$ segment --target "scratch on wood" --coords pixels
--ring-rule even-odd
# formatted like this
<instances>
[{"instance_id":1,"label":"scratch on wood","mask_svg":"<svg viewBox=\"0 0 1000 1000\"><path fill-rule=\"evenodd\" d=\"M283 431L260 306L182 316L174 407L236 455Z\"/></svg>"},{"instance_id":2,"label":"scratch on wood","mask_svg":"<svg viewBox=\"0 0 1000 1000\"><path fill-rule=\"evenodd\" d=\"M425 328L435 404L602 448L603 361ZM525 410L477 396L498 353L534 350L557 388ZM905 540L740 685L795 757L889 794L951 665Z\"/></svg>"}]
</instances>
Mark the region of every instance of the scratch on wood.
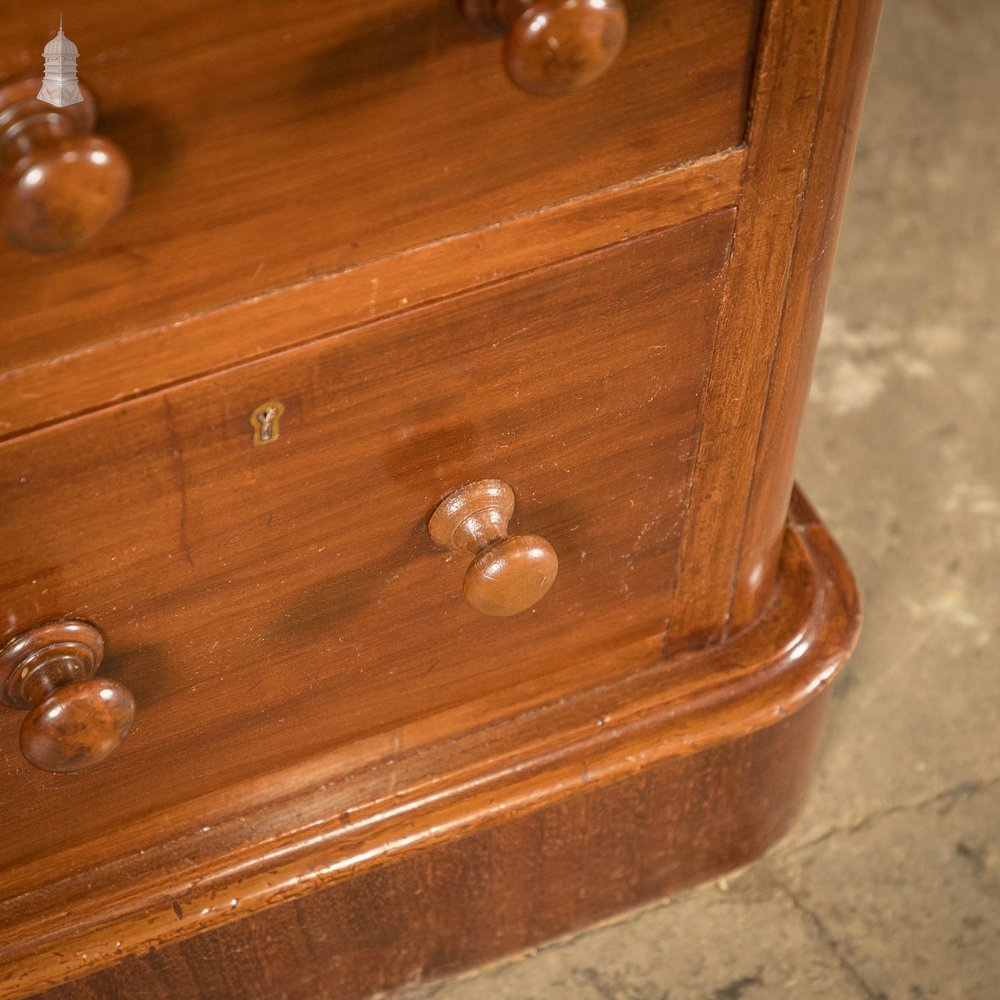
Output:
<instances>
[{"instance_id":1,"label":"scratch on wood","mask_svg":"<svg viewBox=\"0 0 1000 1000\"><path fill-rule=\"evenodd\" d=\"M187 535L188 520L186 476L181 443L174 425L172 409L168 398L164 396L163 401L166 419L166 426L171 448L171 452L173 460L173 473L180 501L179 520L179 538L181 550L185 560L193 568L193 561Z\"/></svg>"}]
</instances>

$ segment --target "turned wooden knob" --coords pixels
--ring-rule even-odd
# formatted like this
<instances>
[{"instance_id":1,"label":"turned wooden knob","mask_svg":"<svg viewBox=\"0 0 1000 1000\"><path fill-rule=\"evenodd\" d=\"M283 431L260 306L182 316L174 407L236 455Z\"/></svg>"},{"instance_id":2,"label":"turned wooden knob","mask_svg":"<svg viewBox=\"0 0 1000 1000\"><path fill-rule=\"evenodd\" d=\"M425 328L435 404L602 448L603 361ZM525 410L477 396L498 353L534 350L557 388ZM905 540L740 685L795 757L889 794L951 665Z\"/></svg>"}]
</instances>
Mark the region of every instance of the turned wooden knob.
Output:
<instances>
[{"instance_id":1,"label":"turned wooden knob","mask_svg":"<svg viewBox=\"0 0 1000 1000\"><path fill-rule=\"evenodd\" d=\"M504 35L503 58L506 70L513 82L530 93L542 95L558 95L578 88L598 78L612 65L623 47L627 31L627 13L622 0L460 0L460 7L467 20L476 28L487 33Z\"/></svg>"},{"instance_id":2,"label":"turned wooden knob","mask_svg":"<svg viewBox=\"0 0 1000 1000\"><path fill-rule=\"evenodd\" d=\"M82 85L83 102L59 108L36 99L41 81L36 75L0 84L0 221L5 237L13 244L29 251L48 252L70 250L91 238L123 210L131 187L131 169L124 154L113 142L91 133L96 119L96 104L92 94Z\"/></svg>"},{"instance_id":3,"label":"turned wooden knob","mask_svg":"<svg viewBox=\"0 0 1000 1000\"><path fill-rule=\"evenodd\" d=\"M507 536L507 527L515 506L514 491L508 484L499 480L484 480L465 485L445 498L434 511L428 524L429 535L437 545L473 553L474 558L466 573L463 588L465 598L477 611L490 616L510 616L528 609L545 595L554 582L558 568L558 558L552 547L545 539L535 535Z\"/></svg>"},{"instance_id":4,"label":"turned wooden knob","mask_svg":"<svg viewBox=\"0 0 1000 1000\"><path fill-rule=\"evenodd\" d=\"M102 762L122 741L130 729L135 709L133 696L125 686L114 680L93 677L102 660L105 642L101 632L87 621L63 620L36 627L13 638L0 651L0 677L5 678L0 699L12 708L29 710L22 724L20 734L21 752L30 763L44 770L56 772L80 771Z\"/></svg>"}]
</instances>

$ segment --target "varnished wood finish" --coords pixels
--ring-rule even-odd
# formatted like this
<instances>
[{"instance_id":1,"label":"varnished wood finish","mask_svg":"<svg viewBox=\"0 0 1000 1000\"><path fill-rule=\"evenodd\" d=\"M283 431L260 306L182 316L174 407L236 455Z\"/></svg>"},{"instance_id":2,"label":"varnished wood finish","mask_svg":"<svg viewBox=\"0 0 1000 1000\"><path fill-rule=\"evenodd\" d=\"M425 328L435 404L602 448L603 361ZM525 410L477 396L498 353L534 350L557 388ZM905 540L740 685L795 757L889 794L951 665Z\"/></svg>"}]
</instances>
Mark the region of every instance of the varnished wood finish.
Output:
<instances>
[{"instance_id":1,"label":"varnished wood finish","mask_svg":"<svg viewBox=\"0 0 1000 1000\"><path fill-rule=\"evenodd\" d=\"M418 247L425 247L737 146L743 139L757 16L757 0L705 0L672 8L668 32L656 0L631 0L631 36L614 69L619 85L608 88L606 78L563 98L552 112L508 83L498 60L483 58L483 44L448 0L343 0L337 3L203 3L195 0L129 6L125 17L98 13L73 23L81 73L101 99L103 133L123 148L134 166L136 183L128 211L83 253L39 261L0 247L0 272L19 295L5 301L0 373L32 366L193 319L200 314L362 267ZM34 67L52 27L50 10L28 0L13 0L0 23L0 74ZM395 292L393 275L376 268L340 307L355 324L373 315L372 306ZM268 330L239 325L228 342L230 364L241 359ZM314 319L308 340L334 329ZM159 349L175 349L168 335Z\"/></svg>"},{"instance_id":2,"label":"varnished wood finish","mask_svg":"<svg viewBox=\"0 0 1000 1000\"><path fill-rule=\"evenodd\" d=\"M96 117L96 102L88 89L82 85L83 102L58 108L36 99L42 77L30 75L0 83L0 229L8 241L23 250L47 253L68 250L86 243L118 216L126 204L131 185L131 171L126 157L114 143L91 133Z\"/></svg>"},{"instance_id":3,"label":"varnished wood finish","mask_svg":"<svg viewBox=\"0 0 1000 1000\"><path fill-rule=\"evenodd\" d=\"M545 807L480 826L472 833L329 882L324 890L139 956L128 956L111 968L42 994L45 1000L108 1000L131 996L148 1000L177 1000L179 988L193 1000L364 1000L510 955L750 862L787 830L804 796L827 696L825 691L799 712L774 725L696 754L650 763L612 784L592 783Z\"/></svg>"},{"instance_id":4,"label":"varnished wood finish","mask_svg":"<svg viewBox=\"0 0 1000 1000\"><path fill-rule=\"evenodd\" d=\"M121 743L131 729L135 708L134 699L126 687L118 681L95 678L58 687L29 712L21 727L19 743L25 759L42 770L59 773L81 771L102 763Z\"/></svg>"},{"instance_id":5,"label":"varnished wood finish","mask_svg":"<svg viewBox=\"0 0 1000 1000\"><path fill-rule=\"evenodd\" d=\"M780 515L793 488L796 448L818 342L840 220L856 143L880 7L869 0L841 0L835 34L839 42L830 62L813 143L812 167L803 191L795 253L768 389L739 560L735 575L731 622L737 627L752 620L771 590L777 564L775 555L783 528Z\"/></svg>"},{"instance_id":6,"label":"varnished wood finish","mask_svg":"<svg viewBox=\"0 0 1000 1000\"><path fill-rule=\"evenodd\" d=\"M508 537L508 524L516 506L515 493L510 485L498 480L483 480L463 486L441 501L428 522L428 533L438 545L471 553L474 557L465 575L463 589L466 600L481 613L498 617L506 617L521 613L536 604L551 588L558 570L558 558L550 543L537 535L517 535Z\"/></svg>"},{"instance_id":7,"label":"varnished wood finish","mask_svg":"<svg viewBox=\"0 0 1000 1000\"><path fill-rule=\"evenodd\" d=\"M844 192L879 7L879 0L854 0L809 4L772 0L766 10L760 61L757 68L740 215L728 275L687 520L683 528L682 561L666 648L715 641L752 620L768 598L778 553L777 512L785 508L791 486L792 460L816 329L802 330L801 300L821 310L841 200ZM765 468L758 458L766 440L772 465Z\"/></svg>"},{"instance_id":8,"label":"varnished wood finish","mask_svg":"<svg viewBox=\"0 0 1000 1000\"><path fill-rule=\"evenodd\" d=\"M629 38L610 72L575 92L544 101L518 91L449 1L405 0L231 4L168 0L74 26L82 72L102 99L102 128L135 165L135 196L124 215L83 247L44 259L0 246L1 642L40 621L81 616L106 628L111 652L101 674L136 693L135 731L100 768L68 776L40 772L15 753L18 714L1 709L0 998L20 998L53 986L64 1000L142 991L147 996L352 998L493 957L749 860L784 830L800 799L825 691L857 632L857 595L839 553L800 497L785 528L792 454L877 7L875 0L629 0ZM559 580L545 599L507 621L476 613L461 596L468 558L447 555L427 535L432 511L456 486L490 478L513 484L519 497L514 531L535 531L559 552ZM0 23L0 82L35 67L51 15L22 1Z\"/></svg>"},{"instance_id":9,"label":"varnished wood finish","mask_svg":"<svg viewBox=\"0 0 1000 1000\"><path fill-rule=\"evenodd\" d=\"M785 541L777 589L765 615L730 643L663 661L648 643L635 668L609 681L599 664L568 664L553 677L507 691L502 704L479 702L413 721L395 730L231 786L227 794L147 817L143 836L112 828L104 836L116 846L103 863L80 866L96 844L65 848L57 878L51 857L25 860L7 873L7 901L0 904L5 978L0 978L0 998L16 998L199 932L200 943L161 951L105 977L53 995L90 998L142 974L152 997L183 985L189 996L223 1000L235 974L225 959L240 948L244 994L257 1000L314 988L324 968L325 995L340 1000L404 982L405 976L453 969L605 915L624 904L678 888L754 857L785 829L800 800L820 719L818 700L853 646L858 624L857 592L842 557L808 505L797 499ZM474 844L493 841L501 853L527 842L539 842L539 867L522 857L528 879L489 882L466 894L454 892L456 876L473 888L484 871ZM431 879L407 950L391 958L413 910L396 908L413 869ZM282 943L294 939L295 956L318 934L324 943L297 979L279 977ZM326 886L336 893L295 907L305 922L300 935L287 929L297 918L271 905L290 902ZM489 938L481 907L493 907L503 936ZM212 952L215 969L198 972L202 948ZM241 931L243 919L263 909L265 916ZM566 866L557 864L558 844L567 844ZM254 842L245 834L252 814ZM527 913L550 914L536 923Z\"/></svg>"},{"instance_id":10,"label":"varnished wood finish","mask_svg":"<svg viewBox=\"0 0 1000 1000\"><path fill-rule=\"evenodd\" d=\"M98 771L78 776L74 796L60 796L53 781L10 762L20 788L4 815L10 836L0 840L0 868L24 859L19 830L33 830L33 850L54 854L92 839L113 824L115 851L130 823L225 788L246 774L288 767L324 747L343 746L452 706L506 698L519 684L548 683L556 663L621 673L658 643L664 615L664 583L675 573L676 539L698 420L698 389L706 374L734 213L724 212L473 293L9 441L0 446L0 464L16 473L0 481L0 507L5 513L0 575L6 581L0 638L67 612L101 624L113 651L101 672L124 682L137 695L137 722L128 742ZM547 539L560 555L560 581L546 598L512 622L478 614L462 598L465 559L448 559L426 534L430 512L458 484L496 476L518 486L518 523ZM278 440L256 445L249 418L263 403L284 404ZM669 317L645 276L676 272ZM14 746L17 719L0 715L0 740ZM615 338L615 370L606 366L609 331ZM606 609L627 598L628 615L608 615ZM92 807L81 814L75 796L85 796ZM53 820L38 831L39 812Z\"/></svg>"},{"instance_id":11,"label":"varnished wood finish","mask_svg":"<svg viewBox=\"0 0 1000 1000\"><path fill-rule=\"evenodd\" d=\"M0 702L16 709L28 710L59 685L94 676L104 658L105 640L99 629L90 622L71 619L60 619L31 627L12 637L0 649Z\"/></svg>"},{"instance_id":12,"label":"varnished wood finish","mask_svg":"<svg viewBox=\"0 0 1000 1000\"><path fill-rule=\"evenodd\" d=\"M133 696L119 681L93 678L103 658L104 637L96 627L86 621L62 620L39 625L11 639L0 651L0 677L4 678L2 700L12 708L29 710L21 725L19 741L23 757L37 768L52 772L77 772L100 764L119 746L131 727L135 708Z\"/></svg>"},{"instance_id":13,"label":"varnished wood finish","mask_svg":"<svg viewBox=\"0 0 1000 1000\"><path fill-rule=\"evenodd\" d=\"M626 8L622 0L460 0L462 11L471 24L483 31L504 34L504 65L511 80L526 92L546 96L560 95L591 83L605 73L617 58L625 42L628 23Z\"/></svg>"},{"instance_id":14,"label":"varnished wood finish","mask_svg":"<svg viewBox=\"0 0 1000 1000\"><path fill-rule=\"evenodd\" d=\"M0 374L0 389L11 404L0 412L0 439L216 371L367 322L446 298L464 289L484 286L642 234L715 212L735 203L746 151L739 149L591 195L569 200L538 214L525 214L496 225L409 250L398 255L147 330L123 340L112 339Z\"/></svg>"}]
</instances>

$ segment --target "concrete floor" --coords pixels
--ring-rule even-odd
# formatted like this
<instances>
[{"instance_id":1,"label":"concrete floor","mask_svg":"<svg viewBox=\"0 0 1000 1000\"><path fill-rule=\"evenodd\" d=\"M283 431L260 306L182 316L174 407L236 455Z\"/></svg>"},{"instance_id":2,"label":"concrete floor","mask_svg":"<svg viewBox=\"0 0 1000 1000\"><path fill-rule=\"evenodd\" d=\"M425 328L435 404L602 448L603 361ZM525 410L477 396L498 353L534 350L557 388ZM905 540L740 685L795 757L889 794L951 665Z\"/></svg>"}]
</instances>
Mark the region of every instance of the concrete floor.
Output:
<instances>
[{"instance_id":1,"label":"concrete floor","mask_svg":"<svg viewBox=\"0 0 1000 1000\"><path fill-rule=\"evenodd\" d=\"M1000 998L1000 673L997 653L1000 558L1000 366L1000 8L999 0L887 0L809 412L800 448L799 478L844 548L865 594L866 623L859 647L837 687L810 801L792 833L760 862L724 880L495 967L410 994L412 1000L851 1000L855 998L993 1000Z\"/></svg>"}]
</instances>

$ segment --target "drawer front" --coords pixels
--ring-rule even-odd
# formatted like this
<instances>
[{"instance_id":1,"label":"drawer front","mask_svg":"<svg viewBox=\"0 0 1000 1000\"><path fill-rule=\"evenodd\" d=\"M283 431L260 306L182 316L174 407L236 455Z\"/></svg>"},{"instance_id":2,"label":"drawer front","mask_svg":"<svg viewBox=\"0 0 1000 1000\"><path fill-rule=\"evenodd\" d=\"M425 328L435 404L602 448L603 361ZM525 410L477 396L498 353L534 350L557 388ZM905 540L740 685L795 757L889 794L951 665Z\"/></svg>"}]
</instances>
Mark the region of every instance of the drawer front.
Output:
<instances>
[{"instance_id":1,"label":"drawer front","mask_svg":"<svg viewBox=\"0 0 1000 1000\"><path fill-rule=\"evenodd\" d=\"M630 662L628 649L655 644L665 622L698 429L699 396L709 365L734 212L728 211L23 437L2 446L4 636L55 617L78 616L99 624L110 641L104 674L122 679L135 692L139 713L132 735L106 764L68 779L33 770L16 752L20 713L0 710L0 742L10 790L4 818L11 829L33 829L33 851L53 850L107 826L235 781L477 698L493 698L571 664ZM534 608L510 619L477 614L461 596L468 557L437 550L427 537L427 517L442 497L465 482L489 477L512 483L519 501L511 532L541 534L556 548L561 566L554 587ZM264 403L281 403L282 413L269 443L255 444L250 417ZM23 841L12 834L3 849L16 852Z\"/></svg>"},{"instance_id":2,"label":"drawer front","mask_svg":"<svg viewBox=\"0 0 1000 1000\"><path fill-rule=\"evenodd\" d=\"M104 3L102 17L67 19L66 30L80 49L80 68L102 107L97 130L122 148L135 170L134 192L123 216L87 245L66 254L38 257L15 251L0 239L0 272L16 295L4 296L0 372L20 368L325 276L484 227L738 145L743 140L759 0L626 0L631 22L625 47L607 75L573 93L546 99L521 92L503 75L500 41L481 36L462 19L453 0L343 0L337 3L203 2L163 0L154 4ZM0 26L0 74L40 66L40 48L56 26L48 7L14 0ZM357 300L357 319L367 317L368 298Z\"/></svg>"}]
</instances>

